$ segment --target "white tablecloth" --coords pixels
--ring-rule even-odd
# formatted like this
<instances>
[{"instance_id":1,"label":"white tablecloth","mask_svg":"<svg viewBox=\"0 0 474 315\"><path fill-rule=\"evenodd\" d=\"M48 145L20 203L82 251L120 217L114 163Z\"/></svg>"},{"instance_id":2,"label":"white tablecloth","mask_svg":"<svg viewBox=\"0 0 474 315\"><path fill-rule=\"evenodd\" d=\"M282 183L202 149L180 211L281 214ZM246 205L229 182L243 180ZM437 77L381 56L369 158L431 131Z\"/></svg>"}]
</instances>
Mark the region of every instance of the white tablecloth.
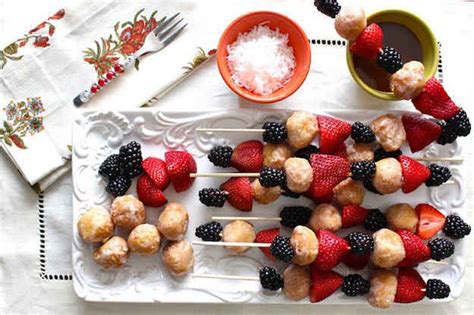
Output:
<instances>
[{"instance_id":1,"label":"white tablecloth","mask_svg":"<svg viewBox=\"0 0 474 315\"><path fill-rule=\"evenodd\" d=\"M40 240L37 196L24 181L2 151L0 155L0 225L0 314L15 314L19 313L46 314L104 313L125 314L141 312L213 314L244 313L268 313L281 314L301 312L310 312L342 314L361 314L380 313L369 306L345 307L313 305L308 306L184 305L147 305L86 303L76 297L70 280L40 280ZM474 103L472 88L474 65L472 57L474 37L474 3L427 1L378 0L374 1L361 1L367 12L382 8L408 8L427 20L442 43L444 85L457 103L466 108L472 118L474 113L470 106ZM331 66L328 60L313 60L314 69L305 85L294 96L283 102L272 106L314 109L323 108L376 108L389 106L364 94L351 80L347 71L339 63L345 63L342 52L340 57L331 59L338 65ZM209 16L202 19L202 29L222 30L233 17L251 10L265 9L283 12L299 22L312 39L338 39L330 20L324 17L313 8L311 0L243 0L237 1L199 0L200 5L209 7ZM157 105L161 108L179 108L185 110L199 106L229 108L240 106L251 106L235 97L223 84L214 65L209 65L168 95ZM0 43L6 43L65 4L65 0L34 1L22 0L9 1L0 0ZM428 314L472 314L474 302L474 254L470 250L466 262L466 286L463 295L453 303L428 305L396 305L385 313ZM69 255L69 234L71 230L70 209L65 208L60 220L52 220L48 228L55 229L56 234L65 236L55 239L51 246L64 255ZM108 91L91 106L98 108L127 108L126 100L134 94L121 83L121 90ZM464 151L467 173L473 174L474 146L467 145ZM468 197L465 206L468 210L474 208L474 181L468 181ZM323 86L315 84L337 75L341 80L328 79L327 82L338 82L336 86ZM404 102L389 105L403 108ZM472 225L474 221L474 215L466 218ZM313 49L326 49L321 46L312 46ZM472 234L467 244L472 247ZM353 2L340 0L343 5ZM466 143L474 143L471 137ZM128 80L126 75L119 80ZM68 272L59 269L59 274ZM68 257L57 257L66 261ZM154 0L159 7L160 0ZM339 87L343 92L337 94Z\"/></svg>"}]
</instances>

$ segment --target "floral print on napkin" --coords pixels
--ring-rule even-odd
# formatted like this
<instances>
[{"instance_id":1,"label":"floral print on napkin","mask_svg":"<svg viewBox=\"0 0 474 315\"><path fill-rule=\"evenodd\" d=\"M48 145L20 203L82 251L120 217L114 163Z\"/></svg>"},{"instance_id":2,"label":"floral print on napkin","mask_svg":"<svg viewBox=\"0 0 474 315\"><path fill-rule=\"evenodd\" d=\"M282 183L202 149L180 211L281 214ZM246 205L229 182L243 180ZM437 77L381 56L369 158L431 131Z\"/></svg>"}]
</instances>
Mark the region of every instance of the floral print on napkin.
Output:
<instances>
[{"instance_id":1,"label":"floral print on napkin","mask_svg":"<svg viewBox=\"0 0 474 315\"><path fill-rule=\"evenodd\" d=\"M2 50L0 50L0 69L3 69L6 64L8 60L15 61L22 59L23 55L20 54L21 48L25 47L28 43L32 43L32 46L36 48L42 48L50 46L50 38L54 35L56 28L52 21L62 19L66 13L64 9L61 9L44 21L31 30L26 34L22 37L10 44Z\"/></svg>"},{"instance_id":2,"label":"floral print on napkin","mask_svg":"<svg viewBox=\"0 0 474 315\"><path fill-rule=\"evenodd\" d=\"M17 147L21 149L26 149L26 146L22 138L23 138L28 134L33 135L44 130L43 117L39 116L40 113L44 112L44 108L40 97L35 97L33 98L27 98L26 102L22 101L16 103L12 101L5 107L3 109L6 115L6 119L3 123L3 128L0 127L0 140L9 146L15 145Z\"/></svg>"}]
</instances>

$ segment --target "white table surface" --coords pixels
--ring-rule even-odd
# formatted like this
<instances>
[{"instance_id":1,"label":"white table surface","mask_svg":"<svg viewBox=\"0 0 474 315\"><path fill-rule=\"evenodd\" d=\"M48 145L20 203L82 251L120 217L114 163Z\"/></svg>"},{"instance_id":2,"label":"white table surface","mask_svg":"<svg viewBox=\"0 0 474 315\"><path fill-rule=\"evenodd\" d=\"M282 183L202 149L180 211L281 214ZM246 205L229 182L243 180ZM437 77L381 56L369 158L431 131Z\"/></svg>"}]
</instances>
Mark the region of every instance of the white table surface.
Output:
<instances>
[{"instance_id":1,"label":"white table surface","mask_svg":"<svg viewBox=\"0 0 474 315\"><path fill-rule=\"evenodd\" d=\"M199 305L147 305L87 303L76 297L70 281L46 281L38 278L38 269L37 198L32 190L23 180L3 152L0 152L0 314L120 314L143 313L176 314L238 314L242 313L257 314L282 314L303 312L325 314L370 314L374 313L399 314L474 314L474 254L470 250L466 262L466 284L464 293L460 298L450 303L429 305L395 305L389 310L381 311L367 306L343 307L318 305L304 306ZM358 1L366 8L403 7L412 10L427 20L443 45L444 67L445 87L458 104L463 104L470 116L474 117L473 75L474 71L473 51L474 43L474 4L463 1L417 1L389 0L382 1ZM0 43L5 43L69 2L65 0L0 0ZM205 100L206 88L202 83L202 77L195 76L163 99L159 106L169 107L176 103L185 104L192 100ZM464 150L467 174L474 174L474 139L471 135ZM474 181L467 181L467 199L465 205L467 209L474 209ZM277 4L292 6L306 5L312 0L273 0ZM235 106L243 106L236 97L230 95L222 83L222 93L226 95L225 102ZM266 7L263 3L241 0L247 11ZM213 1L205 0L202 5L209 5L209 11L218 10L221 5L218 0ZM374 104L374 99L361 93L358 97L360 101ZM211 67L198 76L217 75L215 67ZM474 220L474 215L468 211L469 215L466 220L472 224ZM313 104L299 104L300 108L315 108ZM223 106L218 99L209 106ZM467 245L473 249L472 234ZM12 265L12 257L21 264ZM352 2L340 0L343 5ZM70 226L71 222L64 222L65 226ZM285 106L285 102L274 106ZM298 20L303 26L305 22ZM154 0L159 4L160 0Z\"/></svg>"}]
</instances>

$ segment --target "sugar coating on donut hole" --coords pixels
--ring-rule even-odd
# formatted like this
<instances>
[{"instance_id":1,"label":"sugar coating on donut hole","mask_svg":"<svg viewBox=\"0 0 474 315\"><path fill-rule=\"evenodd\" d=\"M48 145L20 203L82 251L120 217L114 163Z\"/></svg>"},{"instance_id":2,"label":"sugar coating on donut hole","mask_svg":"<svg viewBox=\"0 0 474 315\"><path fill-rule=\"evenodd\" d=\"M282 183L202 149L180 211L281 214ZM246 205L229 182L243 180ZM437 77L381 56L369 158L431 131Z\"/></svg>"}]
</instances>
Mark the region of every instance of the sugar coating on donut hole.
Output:
<instances>
[{"instance_id":1,"label":"sugar coating on donut hole","mask_svg":"<svg viewBox=\"0 0 474 315\"><path fill-rule=\"evenodd\" d=\"M285 161L284 166L287 182L287 187L293 192L298 193L302 193L308 190L313 180L313 171L311 166L309 162L305 159L292 157Z\"/></svg>"},{"instance_id":2,"label":"sugar coating on donut hole","mask_svg":"<svg viewBox=\"0 0 474 315\"><path fill-rule=\"evenodd\" d=\"M293 230L290 240L290 242L294 250L295 254L292 260L292 262L298 265L308 265L312 263L316 258L318 254L318 250L319 244L318 240L314 232L310 229L304 226L296 226Z\"/></svg>"},{"instance_id":3,"label":"sugar coating on donut hole","mask_svg":"<svg viewBox=\"0 0 474 315\"><path fill-rule=\"evenodd\" d=\"M393 230L404 229L408 230L412 232L415 232L418 222L418 217L417 213L414 208L410 205L406 203L398 203L388 208L385 212L385 216L388 222L389 228Z\"/></svg>"},{"instance_id":4,"label":"sugar coating on donut hole","mask_svg":"<svg viewBox=\"0 0 474 315\"><path fill-rule=\"evenodd\" d=\"M113 222L118 226L125 229L130 231L135 227L140 224L145 223L146 217L146 212L143 203L135 197L131 195L127 195L115 198L111 206L111 217Z\"/></svg>"},{"instance_id":5,"label":"sugar coating on donut hole","mask_svg":"<svg viewBox=\"0 0 474 315\"><path fill-rule=\"evenodd\" d=\"M298 111L300 112L293 112L287 120L286 124L288 139L289 144L293 147L297 149L303 148L310 145L319 132L316 116L310 113L306 112Z\"/></svg>"},{"instance_id":6,"label":"sugar coating on donut hole","mask_svg":"<svg viewBox=\"0 0 474 315\"><path fill-rule=\"evenodd\" d=\"M390 268L394 267L400 263L405 257L405 251L402 239L397 233L388 229L384 228L379 230L373 234L374 244L374 250L371 257L372 262L377 266L383 268Z\"/></svg>"},{"instance_id":7,"label":"sugar coating on donut hole","mask_svg":"<svg viewBox=\"0 0 474 315\"><path fill-rule=\"evenodd\" d=\"M309 294L311 283L311 277L310 272L308 268L292 264L286 268L283 274L284 285L283 290L284 295L289 299L294 301L298 301L306 298Z\"/></svg>"},{"instance_id":8,"label":"sugar coating on donut hole","mask_svg":"<svg viewBox=\"0 0 474 315\"><path fill-rule=\"evenodd\" d=\"M106 240L112 236L114 232L114 225L112 221L110 213L104 208L100 206L96 206L89 209L85 212L81 214L77 223L77 227L79 234L83 240L93 243L102 242Z\"/></svg>"},{"instance_id":9,"label":"sugar coating on donut hole","mask_svg":"<svg viewBox=\"0 0 474 315\"><path fill-rule=\"evenodd\" d=\"M288 144L284 143L279 144L275 144L265 143L263 150L263 166L278 169L282 169L286 160L294 155L292 151Z\"/></svg>"},{"instance_id":10,"label":"sugar coating on donut hole","mask_svg":"<svg viewBox=\"0 0 474 315\"><path fill-rule=\"evenodd\" d=\"M358 181L354 181L353 179L349 177L341 182L333 188L334 197L333 195L333 201L342 206L351 204L360 205L363 203L365 195L365 189L362 183Z\"/></svg>"},{"instance_id":11,"label":"sugar coating on donut hole","mask_svg":"<svg viewBox=\"0 0 474 315\"><path fill-rule=\"evenodd\" d=\"M183 239L184 236L187 231L189 220L189 216L185 208L181 204L177 203L169 203L162 212L159 217L156 225L159 231L163 236L169 240L174 240L174 241Z\"/></svg>"},{"instance_id":12,"label":"sugar coating on donut hole","mask_svg":"<svg viewBox=\"0 0 474 315\"><path fill-rule=\"evenodd\" d=\"M400 189L403 185L403 175L401 165L395 158L386 158L376 162L376 171L374 176L372 180L374 187L382 194L388 194L393 193Z\"/></svg>"},{"instance_id":13,"label":"sugar coating on donut hole","mask_svg":"<svg viewBox=\"0 0 474 315\"><path fill-rule=\"evenodd\" d=\"M131 252L141 255L153 255L159 250L161 241L160 233L154 225L150 224L141 224L134 228L131 232L128 237L128 246Z\"/></svg>"},{"instance_id":14,"label":"sugar coating on donut hole","mask_svg":"<svg viewBox=\"0 0 474 315\"><path fill-rule=\"evenodd\" d=\"M392 271L386 270L375 270L372 274L370 278L370 288L368 296L368 300L369 304L375 307L380 308L387 308L391 306L394 302L397 289L397 276Z\"/></svg>"},{"instance_id":15,"label":"sugar coating on donut hole","mask_svg":"<svg viewBox=\"0 0 474 315\"><path fill-rule=\"evenodd\" d=\"M240 220L236 220L226 225L223 230L222 238L224 242L247 242L251 243L255 241L256 235L253 225L246 221ZM236 254L241 254L245 252L251 248L247 246L225 246L231 253Z\"/></svg>"},{"instance_id":16,"label":"sugar coating on donut hole","mask_svg":"<svg viewBox=\"0 0 474 315\"><path fill-rule=\"evenodd\" d=\"M422 63L418 61L411 61L404 64L403 67L393 74L392 75L390 81L390 87L394 94L397 98L402 99L409 100L415 98L423 89L425 82L424 71L425 71L424 67Z\"/></svg>"},{"instance_id":17,"label":"sugar coating on donut hole","mask_svg":"<svg viewBox=\"0 0 474 315\"><path fill-rule=\"evenodd\" d=\"M266 187L262 186L258 178L252 182L251 186L253 191L253 196L255 200L259 203L264 204L268 204L275 201L280 197L281 193L281 188L280 186L270 187Z\"/></svg>"},{"instance_id":18,"label":"sugar coating on donut hole","mask_svg":"<svg viewBox=\"0 0 474 315\"><path fill-rule=\"evenodd\" d=\"M398 150L406 141L406 133L402 121L396 116L392 114L387 114L379 117L372 122L370 126L374 133L376 137L377 142L382 146L384 150L390 152Z\"/></svg>"},{"instance_id":19,"label":"sugar coating on donut hole","mask_svg":"<svg viewBox=\"0 0 474 315\"><path fill-rule=\"evenodd\" d=\"M343 6L335 18L334 25L337 32L341 37L350 41L356 40L360 33L364 30L367 25L367 22L365 13L360 7L350 6Z\"/></svg>"},{"instance_id":20,"label":"sugar coating on donut hole","mask_svg":"<svg viewBox=\"0 0 474 315\"><path fill-rule=\"evenodd\" d=\"M101 266L105 268L119 268L123 266L127 261L129 257L129 251L127 243L124 239L118 236L114 236L107 241L101 246L93 253L93 258L96 263Z\"/></svg>"},{"instance_id":21,"label":"sugar coating on donut hole","mask_svg":"<svg viewBox=\"0 0 474 315\"><path fill-rule=\"evenodd\" d=\"M347 157L348 161L352 163L354 162L369 161L374 160L374 154L372 148L370 144L360 143L355 143L355 144L348 145L346 149Z\"/></svg>"},{"instance_id":22,"label":"sugar coating on donut hole","mask_svg":"<svg viewBox=\"0 0 474 315\"><path fill-rule=\"evenodd\" d=\"M313 211L308 225L315 232L318 230L326 230L334 232L338 230L342 227L342 221L341 216L338 210L334 206L330 204L323 203L318 205Z\"/></svg>"},{"instance_id":23,"label":"sugar coating on donut hole","mask_svg":"<svg viewBox=\"0 0 474 315\"><path fill-rule=\"evenodd\" d=\"M167 269L173 276L178 277L182 277L189 273L192 269L195 261L193 248L189 242L185 240L180 240L178 241L172 241L167 244L163 249L162 260Z\"/></svg>"}]
</instances>

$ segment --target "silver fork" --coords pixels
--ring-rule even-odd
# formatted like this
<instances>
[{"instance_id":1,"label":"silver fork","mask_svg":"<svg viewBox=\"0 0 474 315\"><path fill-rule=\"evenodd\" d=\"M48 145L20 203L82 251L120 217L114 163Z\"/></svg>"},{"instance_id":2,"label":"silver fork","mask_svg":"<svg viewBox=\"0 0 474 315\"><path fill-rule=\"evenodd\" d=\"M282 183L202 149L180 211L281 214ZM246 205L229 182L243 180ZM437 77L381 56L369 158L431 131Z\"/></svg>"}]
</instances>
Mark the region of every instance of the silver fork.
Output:
<instances>
[{"instance_id":1,"label":"silver fork","mask_svg":"<svg viewBox=\"0 0 474 315\"><path fill-rule=\"evenodd\" d=\"M147 54L157 52L163 49L176 39L178 36L187 25L188 24L183 22L184 18L176 20L180 14L179 12L169 18L164 17L157 23L157 27L149 34L147 36L141 48L136 52L125 59L123 63L117 63L107 74L100 78L96 83L92 84L90 88L83 91L73 99L74 105L79 106L87 102L100 90L109 83L121 73L134 64L137 59Z\"/></svg>"}]
</instances>

